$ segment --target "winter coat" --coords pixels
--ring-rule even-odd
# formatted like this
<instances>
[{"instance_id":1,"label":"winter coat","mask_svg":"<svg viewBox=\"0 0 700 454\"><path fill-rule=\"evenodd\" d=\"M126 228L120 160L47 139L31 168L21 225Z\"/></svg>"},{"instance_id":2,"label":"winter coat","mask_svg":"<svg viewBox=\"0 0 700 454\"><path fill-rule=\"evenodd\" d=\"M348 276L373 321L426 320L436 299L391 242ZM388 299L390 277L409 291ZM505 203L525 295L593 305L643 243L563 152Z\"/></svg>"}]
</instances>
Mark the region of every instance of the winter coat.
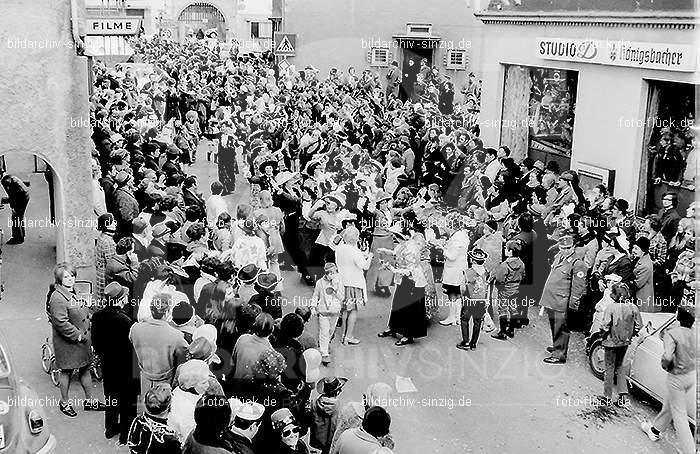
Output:
<instances>
[{"instance_id":1,"label":"winter coat","mask_svg":"<svg viewBox=\"0 0 700 454\"><path fill-rule=\"evenodd\" d=\"M91 348L91 327L90 312L83 302L79 300L74 292L61 285L56 285L55 289L50 296L48 304L49 319L52 326L52 337L57 369L68 370L81 368L90 364L93 358ZM77 342L80 335L82 342Z\"/></svg>"},{"instance_id":2,"label":"winter coat","mask_svg":"<svg viewBox=\"0 0 700 454\"><path fill-rule=\"evenodd\" d=\"M115 217L119 225L123 227L129 225L131 221L139 215L140 211L138 203L133 194L125 189L120 187L120 188L116 190L115 196L117 212L115 213Z\"/></svg>"},{"instance_id":3,"label":"winter coat","mask_svg":"<svg viewBox=\"0 0 700 454\"><path fill-rule=\"evenodd\" d=\"M578 309L580 301L586 290L586 278L588 270L584 258L584 253L581 249L573 249L561 251L557 253L551 267L551 270L545 284L540 302L541 306L548 308L557 312L566 312L568 308L575 310Z\"/></svg>"},{"instance_id":4,"label":"winter coat","mask_svg":"<svg viewBox=\"0 0 700 454\"><path fill-rule=\"evenodd\" d=\"M517 296L520 283L525 274L525 264L517 257L508 257L492 271L491 276L498 292L499 298L509 298Z\"/></svg>"},{"instance_id":5,"label":"winter coat","mask_svg":"<svg viewBox=\"0 0 700 454\"><path fill-rule=\"evenodd\" d=\"M134 350L129 338L129 334L133 321L122 309L112 306L108 306L95 313L92 318L92 345L96 354L100 356L103 375L103 382L105 393L121 391L131 391L135 394L139 393L140 387L139 372Z\"/></svg>"},{"instance_id":6,"label":"winter coat","mask_svg":"<svg viewBox=\"0 0 700 454\"><path fill-rule=\"evenodd\" d=\"M313 418L309 443L313 447L321 450L322 454L328 454L330 450L332 440L336 429L338 416L338 401L337 397L329 397L320 395L312 401L312 410Z\"/></svg>"},{"instance_id":7,"label":"winter coat","mask_svg":"<svg viewBox=\"0 0 700 454\"><path fill-rule=\"evenodd\" d=\"M116 282L130 290L130 294L132 294L133 285L138 276L138 264L134 264L130 263L125 255L115 255L108 259L105 274L105 282L108 284L112 282Z\"/></svg>"}]
</instances>

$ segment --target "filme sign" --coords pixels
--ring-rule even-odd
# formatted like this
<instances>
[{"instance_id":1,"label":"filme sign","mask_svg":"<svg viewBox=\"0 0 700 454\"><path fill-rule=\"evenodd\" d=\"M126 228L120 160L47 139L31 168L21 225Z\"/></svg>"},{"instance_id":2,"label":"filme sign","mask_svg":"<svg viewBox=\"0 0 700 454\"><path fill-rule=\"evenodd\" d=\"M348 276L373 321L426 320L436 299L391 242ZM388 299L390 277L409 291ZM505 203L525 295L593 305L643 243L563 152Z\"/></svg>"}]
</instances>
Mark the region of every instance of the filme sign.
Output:
<instances>
[{"instance_id":1,"label":"filme sign","mask_svg":"<svg viewBox=\"0 0 700 454\"><path fill-rule=\"evenodd\" d=\"M576 62L672 71L689 72L695 71L697 64L697 48L691 45L598 40L592 39L544 38L537 38L536 55L540 58L547 60L567 61Z\"/></svg>"},{"instance_id":2,"label":"filme sign","mask_svg":"<svg viewBox=\"0 0 700 454\"><path fill-rule=\"evenodd\" d=\"M88 18L86 21L86 35L134 35L138 33L140 29L140 18Z\"/></svg>"}]
</instances>

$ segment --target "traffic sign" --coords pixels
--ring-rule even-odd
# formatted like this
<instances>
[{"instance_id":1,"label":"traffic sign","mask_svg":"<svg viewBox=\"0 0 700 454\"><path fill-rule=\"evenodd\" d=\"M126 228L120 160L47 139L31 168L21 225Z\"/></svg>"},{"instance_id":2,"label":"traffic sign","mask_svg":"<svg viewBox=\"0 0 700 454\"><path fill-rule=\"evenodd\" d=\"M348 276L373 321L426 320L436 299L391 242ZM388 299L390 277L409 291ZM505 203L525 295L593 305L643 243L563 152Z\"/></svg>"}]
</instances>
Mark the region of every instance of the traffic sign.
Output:
<instances>
[{"instance_id":1,"label":"traffic sign","mask_svg":"<svg viewBox=\"0 0 700 454\"><path fill-rule=\"evenodd\" d=\"M297 35L295 34L282 33L276 32L274 35L274 52L276 56L294 56L296 49L296 41Z\"/></svg>"},{"instance_id":2,"label":"traffic sign","mask_svg":"<svg viewBox=\"0 0 700 454\"><path fill-rule=\"evenodd\" d=\"M280 60L278 64L278 68L282 71L286 71L290 66L289 62L288 62L285 57L284 59Z\"/></svg>"}]
</instances>

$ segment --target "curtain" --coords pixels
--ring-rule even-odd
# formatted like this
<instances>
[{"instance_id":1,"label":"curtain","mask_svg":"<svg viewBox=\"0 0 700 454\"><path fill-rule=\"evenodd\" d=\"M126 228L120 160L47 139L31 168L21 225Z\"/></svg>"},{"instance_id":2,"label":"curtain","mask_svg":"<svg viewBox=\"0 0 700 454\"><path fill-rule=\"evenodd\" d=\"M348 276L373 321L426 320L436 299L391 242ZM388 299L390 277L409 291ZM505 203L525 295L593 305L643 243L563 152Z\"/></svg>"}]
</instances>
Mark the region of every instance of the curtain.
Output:
<instances>
[{"instance_id":1,"label":"curtain","mask_svg":"<svg viewBox=\"0 0 700 454\"><path fill-rule=\"evenodd\" d=\"M500 146L507 145L511 150L511 155L517 162L528 156L528 140L529 134L528 123L528 112L531 87L530 73L529 68L513 65L507 67L505 78L502 116Z\"/></svg>"},{"instance_id":2,"label":"curtain","mask_svg":"<svg viewBox=\"0 0 700 454\"><path fill-rule=\"evenodd\" d=\"M653 199L654 201L653 187L651 175L654 169L651 160L654 157L649 153L650 141L653 134L660 103L660 87L652 82L649 82L649 92L646 113L646 120L642 146L641 161L639 175L639 193L637 199L636 211L639 213L655 209Z\"/></svg>"}]
</instances>

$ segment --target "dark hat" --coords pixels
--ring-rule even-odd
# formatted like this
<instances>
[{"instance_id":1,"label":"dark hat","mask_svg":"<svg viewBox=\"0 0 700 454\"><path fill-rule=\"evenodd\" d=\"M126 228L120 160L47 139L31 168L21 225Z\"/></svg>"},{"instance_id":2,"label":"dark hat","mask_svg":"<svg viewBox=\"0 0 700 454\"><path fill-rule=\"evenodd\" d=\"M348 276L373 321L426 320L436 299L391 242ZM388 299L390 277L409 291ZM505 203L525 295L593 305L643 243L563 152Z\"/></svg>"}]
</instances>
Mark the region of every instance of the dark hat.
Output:
<instances>
[{"instance_id":1,"label":"dark hat","mask_svg":"<svg viewBox=\"0 0 700 454\"><path fill-rule=\"evenodd\" d=\"M341 390L348 380L347 378L331 376L329 377L325 377L319 380L316 384L315 388L318 393L322 395L335 395Z\"/></svg>"},{"instance_id":2,"label":"dark hat","mask_svg":"<svg viewBox=\"0 0 700 454\"><path fill-rule=\"evenodd\" d=\"M194 310L191 304L185 301L179 301L174 307L172 311L172 320L174 324L178 326L182 326L188 323L194 316Z\"/></svg>"},{"instance_id":3,"label":"dark hat","mask_svg":"<svg viewBox=\"0 0 700 454\"><path fill-rule=\"evenodd\" d=\"M281 280L273 273L268 272L264 272L257 275L256 282L255 280L256 285L266 290L272 290Z\"/></svg>"},{"instance_id":4,"label":"dark hat","mask_svg":"<svg viewBox=\"0 0 700 454\"><path fill-rule=\"evenodd\" d=\"M238 280L246 284L250 284L254 282L260 273L260 268L253 264L246 265L238 271L237 276Z\"/></svg>"},{"instance_id":5,"label":"dark hat","mask_svg":"<svg viewBox=\"0 0 700 454\"><path fill-rule=\"evenodd\" d=\"M116 282L112 282L104 288L104 292L105 296L111 299L118 299L124 296L127 292L127 288L123 286Z\"/></svg>"},{"instance_id":6,"label":"dark hat","mask_svg":"<svg viewBox=\"0 0 700 454\"><path fill-rule=\"evenodd\" d=\"M264 168L269 165L273 167L273 172L276 172L278 168L278 161L270 157L265 159L264 159L262 163L258 166L259 171L264 174Z\"/></svg>"},{"instance_id":7,"label":"dark hat","mask_svg":"<svg viewBox=\"0 0 700 454\"><path fill-rule=\"evenodd\" d=\"M200 337L193 340L189 346L187 350L187 359L197 359L205 361L209 359L214 352L212 344L204 337Z\"/></svg>"},{"instance_id":8,"label":"dark hat","mask_svg":"<svg viewBox=\"0 0 700 454\"><path fill-rule=\"evenodd\" d=\"M480 248L476 248L469 252L469 257L471 260L480 264L484 263L487 258L488 258L488 254Z\"/></svg>"},{"instance_id":9,"label":"dark hat","mask_svg":"<svg viewBox=\"0 0 700 454\"><path fill-rule=\"evenodd\" d=\"M289 425L297 425L296 420L289 409L285 408L282 408L271 414L271 421L273 429L278 430L278 431Z\"/></svg>"}]
</instances>

